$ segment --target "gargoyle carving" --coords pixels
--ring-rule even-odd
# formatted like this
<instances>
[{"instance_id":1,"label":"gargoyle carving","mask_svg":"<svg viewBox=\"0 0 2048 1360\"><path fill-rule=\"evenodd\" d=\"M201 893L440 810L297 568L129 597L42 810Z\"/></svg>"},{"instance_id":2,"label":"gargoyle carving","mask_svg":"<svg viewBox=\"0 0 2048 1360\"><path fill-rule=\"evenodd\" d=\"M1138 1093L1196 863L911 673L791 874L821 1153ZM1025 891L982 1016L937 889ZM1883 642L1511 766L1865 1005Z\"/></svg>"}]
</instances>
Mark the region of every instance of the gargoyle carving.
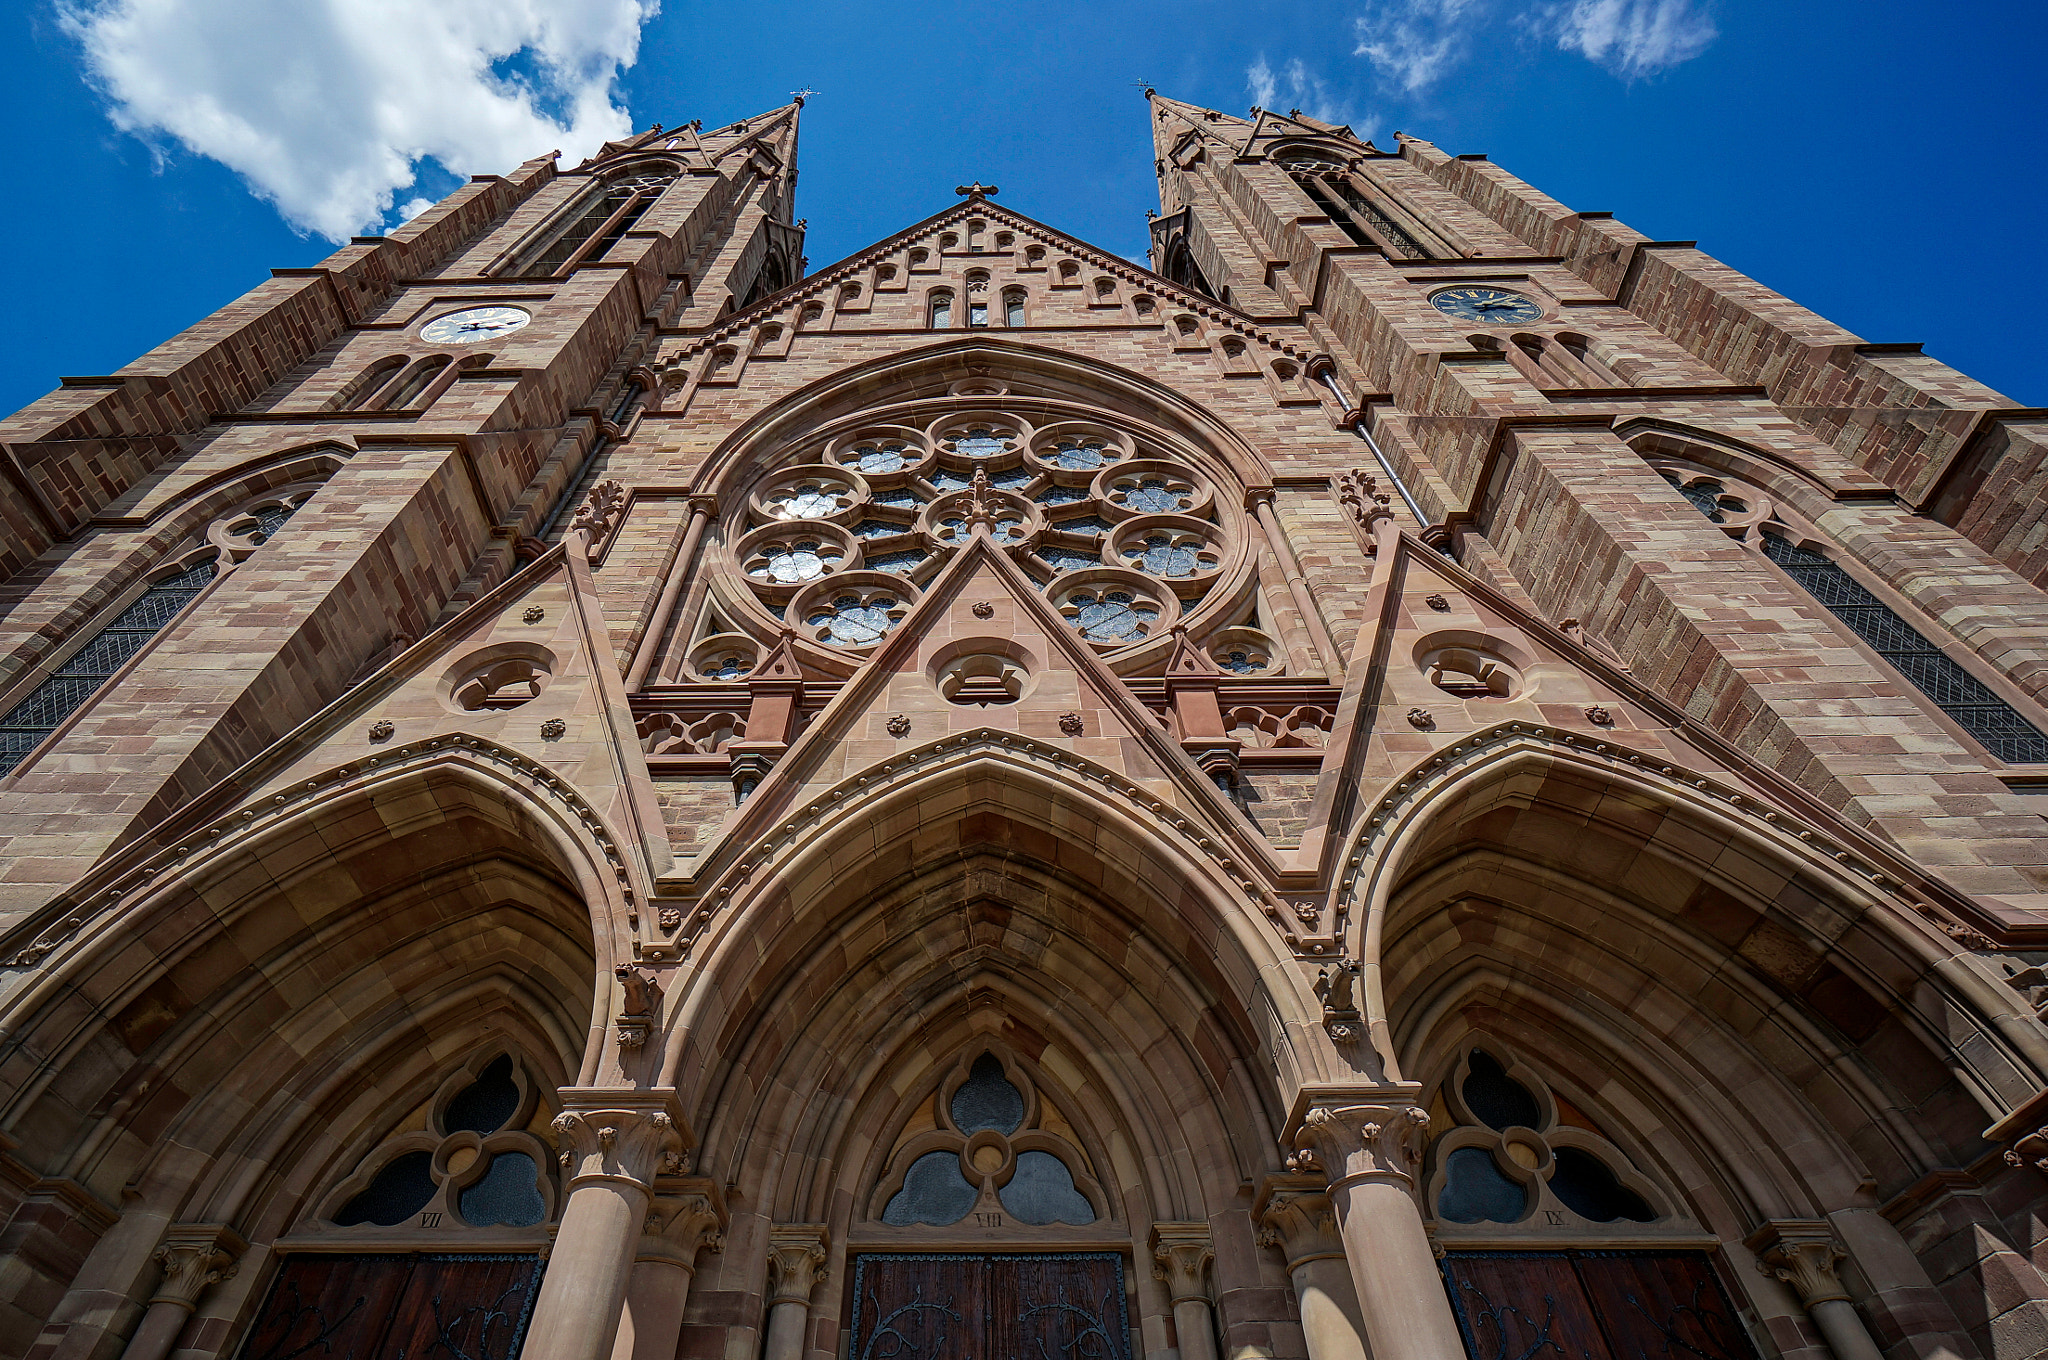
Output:
<instances>
[{"instance_id":1,"label":"gargoyle carving","mask_svg":"<svg viewBox=\"0 0 2048 1360\"><path fill-rule=\"evenodd\" d=\"M1315 994L1322 1005L1324 1027L1334 1041L1340 1043L1354 1042L1364 1033L1363 1018L1354 999L1354 982L1361 965L1353 960L1341 959L1320 970L1314 985Z\"/></svg>"}]
</instances>

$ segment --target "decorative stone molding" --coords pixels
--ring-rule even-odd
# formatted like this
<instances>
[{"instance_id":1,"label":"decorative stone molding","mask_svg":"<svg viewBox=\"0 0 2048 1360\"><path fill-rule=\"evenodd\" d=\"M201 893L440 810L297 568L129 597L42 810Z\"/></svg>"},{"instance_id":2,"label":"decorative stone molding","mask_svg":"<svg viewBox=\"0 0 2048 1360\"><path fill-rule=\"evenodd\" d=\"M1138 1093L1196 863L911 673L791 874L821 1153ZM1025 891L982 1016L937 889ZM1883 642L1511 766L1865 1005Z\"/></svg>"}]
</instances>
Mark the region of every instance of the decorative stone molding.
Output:
<instances>
[{"instance_id":1,"label":"decorative stone molding","mask_svg":"<svg viewBox=\"0 0 2048 1360\"><path fill-rule=\"evenodd\" d=\"M1334 1184L1351 1181L1386 1180L1412 1187L1426 1142L1429 1114L1419 1106L1404 1102L1354 1104L1340 1101L1310 1104L1291 1143L1298 1150L1311 1150Z\"/></svg>"},{"instance_id":2,"label":"decorative stone molding","mask_svg":"<svg viewBox=\"0 0 2048 1360\"><path fill-rule=\"evenodd\" d=\"M569 1188L590 1181L626 1182L645 1190L685 1152L689 1143L672 1092L597 1088L568 1088L561 1092L565 1109L550 1124L561 1146L559 1157Z\"/></svg>"},{"instance_id":3,"label":"decorative stone molding","mask_svg":"<svg viewBox=\"0 0 2048 1360\"><path fill-rule=\"evenodd\" d=\"M2021 1136L2004 1154L2004 1160L2009 1166L2018 1167L2029 1165L2048 1175L2048 1125Z\"/></svg>"},{"instance_id":4,"label":"decorative stone molding","mask_svg":"<svg viewBox=\"0 0 2048 1360\"><path fill-rule=\"evenodd\" d=\"M1848 1255L1836 1239L1830 1225L1823 1220L1770 1220L1746 1242L1757 1255L1759 1271L1791 1285L1805 1308L1849 1297L1835 1266Z\"/></svg>"},{"instance_id":5,"label":"decorative stone molding","mask_svg":"<svg viewBox=\"0 0 2048 1360\"><path fill-rule=\"evenodd\" d=\"M1343 1259L1344 1253L1335 1214L1322 1177L1313 1175L1267 1176L1261 1183L1253 1214L1260 1245L1281 1250L1291 1271L1310 1261L1329 1258Z\"/></svg>"},{"instance_id":6,"label":"decorative stone molding","mask_svg":"<svg viewBox=\"0 0 2048 1360\"><path fill-rule=\"evenodd\" d=\"M772 1304L794 1303L807 1308L813 1288L827 1276L829 1231L825 1224L784 1224L771 1228L768 1254Z\"/></svg>"},{"instance_id":7,"label":"decorative stone molding","mask_svg":"<svg viewBox=\"0 0 2048 1360\"><path fill-rule=\"evenodd\" d=\"M1206 1276L1214 1255L1208 1224L1204 1222L1161 1222L1154 1225L1152 1233L1155 1278L1167 1285L1171 1302L1177 1305L1190 1300L1209 1303Z\"/></svg>"},{"instance_id":8,"label":"decorative stone molding","mask_svg":"<svg viewBox=\"0 0 2048 1360\"><path fill-rule=\"evenodd\" d=\"M587 536L586 557L592 561L597 561L623 521L628 502L626 488L618 480L606 480L595 487L572 521L570 527L570 533L581 531Z\"/></svg>"},{"instance_id":9,"label":"decorative stone molding","mask_svg":"<svg viewBox=\"0 0 2048 1360\"><path fill-rule=\"evenodd\" d=\"M700 1251L723 1252L726 1217L721 1196L715 1183L697 1177L673 1193L658 1194L651 1203L643 1227L641 1258L664 1258L693 1272Z\"/></svg>"},{"instance_id":10,"label":"decorative stone molding","mask_svg":"<svg viewBox=\"0 0 2048 1360\"><path fill-rule=\"evenodd\" d=\"M1426 731L1435 729L1435 722L1433 716L1429 710L1417 707L1409 710L1406 716L1409 723L1417 729Z\"/></svg>"},{"instance_id":11,"label":"decorative stone molding","mask_svg":"<svg viewBox=\"0 0 2048 1360\"><path fill-rule=\"evenodd\" d=\"M208 1286L233 1277L238 1269L237 1261L247 1244L234 1230L224 1225L180 1225L171 1227L151 1258L163 1267L163 1277L149 1303L151 1307L166 1303L188 1313L195 1309L200 1296Z\"/></svg>"}]
</instances>

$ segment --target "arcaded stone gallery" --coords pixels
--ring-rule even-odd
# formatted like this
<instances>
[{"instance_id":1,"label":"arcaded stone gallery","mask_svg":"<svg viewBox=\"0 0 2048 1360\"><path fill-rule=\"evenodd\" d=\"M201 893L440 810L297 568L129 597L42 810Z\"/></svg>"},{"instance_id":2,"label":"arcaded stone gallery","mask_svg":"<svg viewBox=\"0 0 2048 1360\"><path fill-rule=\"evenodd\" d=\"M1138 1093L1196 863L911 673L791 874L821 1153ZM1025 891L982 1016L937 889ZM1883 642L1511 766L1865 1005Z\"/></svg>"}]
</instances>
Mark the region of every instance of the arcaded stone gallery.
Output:
<instances>
[{"instance_id":1,"label":"arcaded stone gallery","mask_svg":"<svg viewBox=\"0 0 2048 1360\"><path fill-rule=\"evenodd\" d=\"M288 271L111 376L70 377L0 431L0 1359L66 1360L1890 1360L2021 1360L2048 1340L2048 417L1901 345L1864 342L1701 253L1560 204L1486 161L1403 136L1388 150L1299 114L1226 115L1146 94L1160 193L1149 271L1032 219L992 184L936 193L935 214L835 265L813 268L795 212L800 101L724 128L655 127L573 166L548 156L472 182L400 230Z\"/></svg>"}]
</instances>

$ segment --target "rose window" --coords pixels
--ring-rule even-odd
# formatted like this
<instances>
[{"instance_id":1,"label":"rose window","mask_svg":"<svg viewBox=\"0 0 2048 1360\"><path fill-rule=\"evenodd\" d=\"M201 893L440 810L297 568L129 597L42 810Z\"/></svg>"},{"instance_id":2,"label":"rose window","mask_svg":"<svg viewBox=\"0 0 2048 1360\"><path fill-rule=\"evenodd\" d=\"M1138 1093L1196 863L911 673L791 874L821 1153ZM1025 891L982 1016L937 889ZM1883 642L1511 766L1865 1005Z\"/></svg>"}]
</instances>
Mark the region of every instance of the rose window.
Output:
<instances>
[{"instance_id":1,"label":"rose window","mask_svg":"<svg viewBox=\"0 0 2048 1360\"><path fill-rule=\"evenodd\" d=\"M978 536L1011 558L1087 642L1105 651L1144 647L1150 657L1185 610L1243 607L1243 587L1213 588L1227 570L1244 571L1249 563L1237 490L1224 493L1176 451L1096 419L1030 420L985 404L1004 395L976 392L891 408L886 423L854 424L788 450L744 496L733 497L723 532L732 565L751 590L752 605L725 604L755 618L745 631L762 638L786 623L806 642L855 651L875 645L910 611L950 560ZM1198 636L1218 635L1210 622Z\"/></svg>"}]
</instances>

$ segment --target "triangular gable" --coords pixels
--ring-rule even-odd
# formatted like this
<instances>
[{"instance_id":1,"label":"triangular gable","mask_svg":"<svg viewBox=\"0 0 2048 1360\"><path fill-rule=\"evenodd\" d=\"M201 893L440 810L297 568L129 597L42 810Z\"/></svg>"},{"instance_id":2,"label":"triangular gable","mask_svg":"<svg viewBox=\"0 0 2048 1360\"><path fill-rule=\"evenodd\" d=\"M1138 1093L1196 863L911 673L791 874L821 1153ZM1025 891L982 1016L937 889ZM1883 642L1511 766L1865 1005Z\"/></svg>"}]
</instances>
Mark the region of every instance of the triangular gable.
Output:
<instances>
[{"instance_id":1,"label":"triangular gable","mask_svg":"<svg viewBox=\"0 0 2048 1360\"><path fill-rule=\"evenodd\" d=\"M1249 315L976 194L754 303L726 316L662 365L663 373L686 369L699 355L758 324L826 294L918 240L971 215L986 217L1082 260L1097 271L1117 276L1173 303L1181 309L1206 316L1275 351L1304 361L1310 356L1272 334Z\"/></svg>"},{"instance_id":2,"label":"triangular gable","mask_svg":"<svg viewBox=\"0 0 2048 1360\"><path fill-rule=\"evenodd\" d=\"M706 885L771 834L790 812L840 788L891 756L961 731L985 728L1009 731L1047 747L1065 747L1167 800L1247 861L1276 871L1278 861L1254 826L1175 742L1155 714L1136 698L1009 557L978 532L929 585L920 600L804 731L698 856L683 882ZM1029 703L983 706L951 704L941 693L933 675L947 663L972 654L1008 657L1030 671Z\"/></svg>"}]
</instances>

